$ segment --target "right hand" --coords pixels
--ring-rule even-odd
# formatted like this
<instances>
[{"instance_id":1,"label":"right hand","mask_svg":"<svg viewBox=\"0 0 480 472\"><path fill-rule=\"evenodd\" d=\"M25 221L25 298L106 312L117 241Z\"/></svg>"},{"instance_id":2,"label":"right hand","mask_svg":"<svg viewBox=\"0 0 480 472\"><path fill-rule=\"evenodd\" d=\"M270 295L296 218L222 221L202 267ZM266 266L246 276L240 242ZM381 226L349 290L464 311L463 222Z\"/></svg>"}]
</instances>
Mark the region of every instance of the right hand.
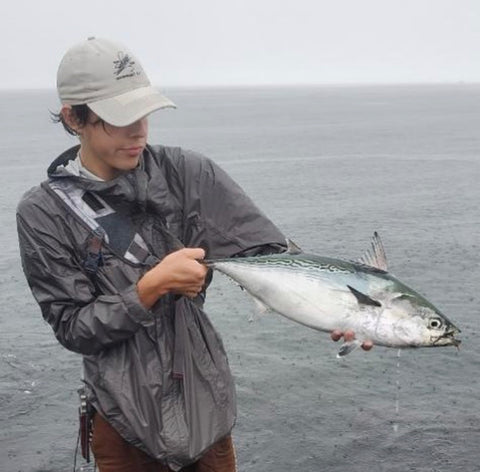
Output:
<instances>
[{"instance_id":1,"label":"right hand","mask_svg":"<svg viewBox=\"0 0 480 472\"><path fill-rule=\"evenodd\" d=\"M205 279L208 271L207 267L199 262L205 257L205 251L200 248L184 248L167 255L160 263L144 274L137 284L137 288L140 300L148 309L163 295L169 292L193 298L197 296L202 290L205 284Z\"/></svg>"}]
</instances>

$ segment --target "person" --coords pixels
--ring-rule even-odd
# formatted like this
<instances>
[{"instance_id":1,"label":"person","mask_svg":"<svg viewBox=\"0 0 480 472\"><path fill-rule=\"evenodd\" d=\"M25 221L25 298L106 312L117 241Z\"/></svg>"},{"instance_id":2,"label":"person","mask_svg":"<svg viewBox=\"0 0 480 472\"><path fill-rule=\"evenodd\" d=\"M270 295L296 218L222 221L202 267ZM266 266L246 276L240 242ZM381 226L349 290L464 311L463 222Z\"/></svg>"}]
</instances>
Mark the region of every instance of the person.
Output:
<instances>
[{"instance_id":1,"label":"person","mask_svg":"<svg viewBox=\"0 0 480 472\"><path fill-rule=\"evenodd\" d=\"M202 259L267 254L285 250L285 237L221 168L203 155L179 148L147 144L149 113L176 105L151 85L138 59L125 46L105 39L91 38L68 49L57 70L57 88L62 107L56 118L70 134L77 136L80 144L63 152L48 168L48 180L24 194L16 213L22 266L32 293L61 345L83 356L85 390L92 413L93 433L91 447L100 472L154 471L229 472L236 470L231 432L236 418L235 388L222 341L202 308L211 275ZM338 340L344 333L335 331L331 337Z\"/></svg>"}]
</instances>

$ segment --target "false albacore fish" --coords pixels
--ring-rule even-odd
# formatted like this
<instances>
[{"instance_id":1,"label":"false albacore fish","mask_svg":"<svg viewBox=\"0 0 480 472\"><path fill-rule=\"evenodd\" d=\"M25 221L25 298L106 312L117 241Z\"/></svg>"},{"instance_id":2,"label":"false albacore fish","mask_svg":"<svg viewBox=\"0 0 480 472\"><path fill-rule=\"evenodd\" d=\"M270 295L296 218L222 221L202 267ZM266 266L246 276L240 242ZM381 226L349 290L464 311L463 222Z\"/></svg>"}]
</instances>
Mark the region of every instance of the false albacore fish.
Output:
<instances>
[{"instance_id":1,"label":"false albacore fish","mask_svg":"<svg viewBox=\"0 0 480 472\"><path fill-rule=\"evenodd\" d=\"M304 253L290 241L287 253L270 255L205 261L208 266L230 277L249 293L261 306L279 313L292 320L317 330L329 332L335 329L352 330L356 333L356 340L342 345L338 356L345 356L365 340L370 340L379 345L396 348L459 345L461 341L454 337L461 331L425 298L404 284L388 272L384 248L379 236L376 232L372 240L372 247L358 262L354 262Z\"/></svg>"}]
</instances>

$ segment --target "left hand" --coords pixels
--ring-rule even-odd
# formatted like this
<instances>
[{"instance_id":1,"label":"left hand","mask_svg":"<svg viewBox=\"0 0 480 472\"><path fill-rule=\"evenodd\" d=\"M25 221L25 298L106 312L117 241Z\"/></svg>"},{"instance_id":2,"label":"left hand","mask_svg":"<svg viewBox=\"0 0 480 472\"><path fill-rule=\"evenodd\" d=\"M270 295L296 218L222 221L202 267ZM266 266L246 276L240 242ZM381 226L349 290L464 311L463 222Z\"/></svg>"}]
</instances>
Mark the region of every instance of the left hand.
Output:
<instances>
[{"instance_id":1,"label":"left hand","mask_svg":"<svg viewBox=\"0 0 480 472\"><path fill-rule=\"evenodd\" d=\"M336 329L331 332L330 336L332 340L336 342L343 338L345 342L352 342L355 338L355 333L351 330L347 330L343 333L340 329ZM366 339L361 346L363 350L368 351L372 349L374 345L372 341Z\"/></svg>"}]
</instances>

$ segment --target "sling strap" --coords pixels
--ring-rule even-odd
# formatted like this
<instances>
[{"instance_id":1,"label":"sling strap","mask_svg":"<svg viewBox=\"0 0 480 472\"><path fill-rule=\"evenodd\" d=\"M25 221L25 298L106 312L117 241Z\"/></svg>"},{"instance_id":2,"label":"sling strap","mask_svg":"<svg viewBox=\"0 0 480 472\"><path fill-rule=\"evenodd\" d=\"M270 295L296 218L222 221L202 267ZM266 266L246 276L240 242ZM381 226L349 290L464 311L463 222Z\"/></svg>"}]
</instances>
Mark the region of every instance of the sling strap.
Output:
<instances>
[{"instance_id":1,"label":"sling strap","mask_svg":"<svg viewBox=\"0 0 480 472\"><path fill-rule=\"evenodd\" d=\"M63 202L66 206L90 228L91 232L87 242L87 252L83 266L88 275L94 276L103 262L102 247L104 243L108 244L110 239L108 233L101 225L98 220L109 217L115 218L115 210L103 199L98 195L84 190L70 180L57 179L48 181L47 185ZM173 366L172 376L177 379L182 379L184 375L185 345L187 334L187 325L184 311L181 307L181 300L177 299L175 303L175 332ZM126 251L122 256L131 262L139 263L148 267L153 267L159 262L158 258L150 252L147 245L139 233L135 233ZM169 246L176 249L184 247L181 241L165 228L163 228ZM127 220L123 219L121 223L125 224Z\"/></svg>"},{"instance_id":2,"label":"sling strap","mask_svg":"<svg viewBox=\"0 0 480 472\"><path fill-rule=\"evenodd\" d=\"M141 236L135 230L133 223L126 218L116 212L114 208L98 195L83 189L70 180L56 179L48 182L47 184L69 209L87 225L92 231L87 243L87 253L84 263L85 270L90 274L95 274L102 262L101 248L104 242L116 253L131 262L144 265L151 268L158 263L159 259L150 252L147 245ZM127 231L133 235L127 243L126 249L115 241L116 232ZM102 225L102 220L109 223L106 227L111 228L110 234ZM115 228L116 220L118 228Z\"/></svg>"}]
</instances>

